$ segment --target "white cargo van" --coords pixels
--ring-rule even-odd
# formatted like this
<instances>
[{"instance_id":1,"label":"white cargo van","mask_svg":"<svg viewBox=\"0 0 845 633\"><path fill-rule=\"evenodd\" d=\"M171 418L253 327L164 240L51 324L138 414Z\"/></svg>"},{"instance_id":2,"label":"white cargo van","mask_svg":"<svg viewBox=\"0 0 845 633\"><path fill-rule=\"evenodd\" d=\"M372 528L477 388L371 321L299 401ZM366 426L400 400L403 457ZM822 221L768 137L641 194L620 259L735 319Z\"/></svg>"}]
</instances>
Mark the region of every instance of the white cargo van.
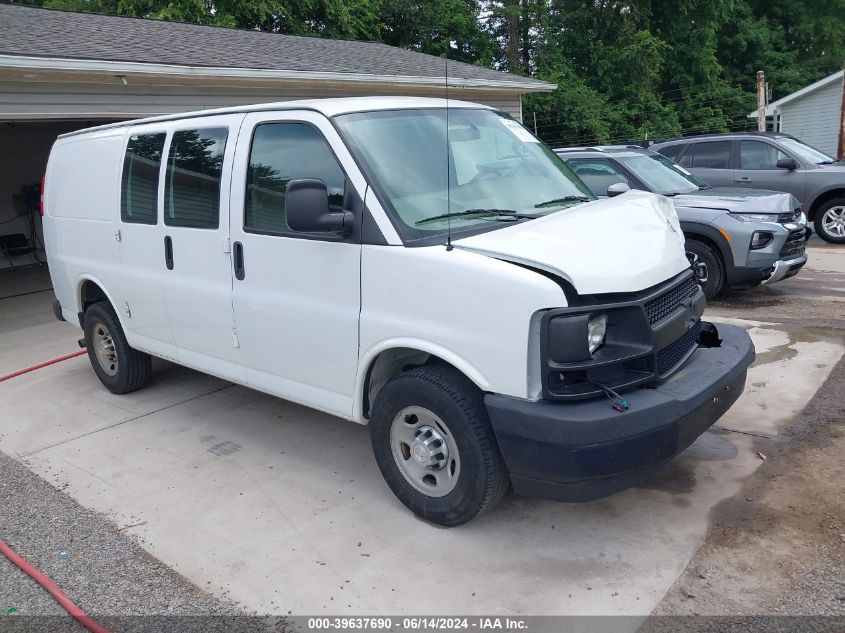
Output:
<instances>
[{"instance_id":1,"label":"white cargo van","mask_svg":"<svg viewBox=\"0 0 845 633\"><path fill-rule=\"evenodd\" d=\"M511 484L516 492L575 502L600 497L636 483L687 446L725 412L741 393L754 348L743 329L701 322L704 298L690 271L674 206L666 197L634 191L600 202L558 157L509 116L472 103L413 98L350 98L281 103L167 116L115 124L62 135L52 149L45 179L44 228L58 317L80 322L94 371L109 391L126 394L149 383L153 355L369 426L375 458L391 490L413 512L442 525L460 525L494 504Z\"/></svg>"}]
</instances>

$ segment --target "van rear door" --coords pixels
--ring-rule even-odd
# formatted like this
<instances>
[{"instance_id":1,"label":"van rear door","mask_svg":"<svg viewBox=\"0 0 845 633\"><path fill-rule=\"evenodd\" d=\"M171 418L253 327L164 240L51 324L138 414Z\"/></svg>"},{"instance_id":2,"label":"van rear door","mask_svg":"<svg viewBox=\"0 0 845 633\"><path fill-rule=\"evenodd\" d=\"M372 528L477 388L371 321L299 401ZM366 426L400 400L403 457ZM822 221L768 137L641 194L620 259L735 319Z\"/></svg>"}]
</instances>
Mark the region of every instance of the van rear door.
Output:
<instances>
[{"instance_id":1,"label":"van rear door","mask_svg":"<svg viewBox=\"0 0 845 633\"><path fill-rule=\"evenodd\" d=\"M163 193L163 240L154 247L165 267L165 296L168 315L180 363L240 382L244 379L234 327L232 304L232 273L229 248L229 184L238 131L243 114L185 119L171 124L165 154Z\"/></svg>"},{"instance_id":2,"label":"van rear door","mask_svg":"<svg viewBox=\"0 0 845 633\"><path fill-rule=\"evenodd\" d=\"M245 116L238 142L231 191L231 236L236 274L233 295L236 324L248 386L339 415L350 418L358 356L358 322L360 307L360 229L347 237L292 232L285 217L285 191L289 180L307 178L320 179L327 185L330 208L356 212L356 226L360 228L365 182L334 128L325 117L314 112L274 112L252 113Z\"/></svg>"}]
</instances>

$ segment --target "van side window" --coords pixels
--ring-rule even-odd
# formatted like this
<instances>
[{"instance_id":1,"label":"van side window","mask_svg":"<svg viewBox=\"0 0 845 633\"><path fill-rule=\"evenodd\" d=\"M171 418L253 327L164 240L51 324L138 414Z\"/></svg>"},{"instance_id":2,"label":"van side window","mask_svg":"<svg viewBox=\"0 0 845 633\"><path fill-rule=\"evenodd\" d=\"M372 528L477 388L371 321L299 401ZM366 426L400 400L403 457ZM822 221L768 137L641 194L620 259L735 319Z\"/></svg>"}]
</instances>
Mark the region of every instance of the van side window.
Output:
<instances>
[{"instance_id":1,"label":"van side window","mask_svg":"<svg viewBox=\"0 0 845 633\"><path fill-rule=\"evenodd\" d=\"M132 135L129 140L124 159L121 183L121 218L123 222L150 224L157 224L157 202L159 173L166 133L161 133Z\"/></svg>"},{"instance_id":2,"label":"van side window","mask_svg":"<svg viewBox=\"0 0 845 633\"><path fill-rule=\"evenodd\" d=\"M184 130L174 132L168 156L165 186L165 206L164 221L166 225L199 228L216 229L219 225L220 190L223 158L228 134L228 128L208 128L206 129Z\"/></svg>"},{"instance_id":3,"label":"van side window","mask_svg":"<svg viewBox=\"0 0 845 633\"><path fill-rule=\"evenodd\" d=\"M256 232L285 233L290 232L285 216L285 195L287 183L293 179L319 179L326 183L330 210L342 211L345 185L345 175L322 134L316 128L304 123L269 123L257 126L254 132L251 146L246 184L244 230Z\"/></svg>"}]
</instances>

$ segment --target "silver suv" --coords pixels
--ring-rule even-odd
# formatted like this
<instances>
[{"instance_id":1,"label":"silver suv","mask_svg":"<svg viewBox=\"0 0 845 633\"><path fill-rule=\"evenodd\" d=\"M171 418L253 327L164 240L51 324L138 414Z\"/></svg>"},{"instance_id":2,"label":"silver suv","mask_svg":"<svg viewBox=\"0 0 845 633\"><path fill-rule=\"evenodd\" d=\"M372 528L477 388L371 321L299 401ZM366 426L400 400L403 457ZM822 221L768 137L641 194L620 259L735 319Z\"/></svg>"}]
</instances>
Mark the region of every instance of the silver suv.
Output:
<instances>
[{"instance_id":1,"label":"silver suv","mask_svg":"<svg viewBox=\"0 0 845 633\"><path fill-rule=\"evenodd\" d=\"M637 146L606 146L585 148L564 148L554 150L597 196L615 196L631 188L662 194L673 199L686 241L687 254L707 299L716 296L725 286L737 289L772 283L797 274L807 261L805 246L809 231L798 201L788 193L751 189L729 188L712 188L664 156Z\"/></svg>"},{"instance_id":2,"label":"silver suv","mask_svg":"<svg viewBox=\"0 0 845 633\"><path fill-rule=\"evenodd\" d=\"M775 190L791 193L801 202L809 220L813 221L817 234L824 240L834 243L845 243L845 162L839 161L786 134L767 132L726 133L683 138L654 144L650 148L675 161L714 187L725 186Z\"/></svg>"}]
</instances>

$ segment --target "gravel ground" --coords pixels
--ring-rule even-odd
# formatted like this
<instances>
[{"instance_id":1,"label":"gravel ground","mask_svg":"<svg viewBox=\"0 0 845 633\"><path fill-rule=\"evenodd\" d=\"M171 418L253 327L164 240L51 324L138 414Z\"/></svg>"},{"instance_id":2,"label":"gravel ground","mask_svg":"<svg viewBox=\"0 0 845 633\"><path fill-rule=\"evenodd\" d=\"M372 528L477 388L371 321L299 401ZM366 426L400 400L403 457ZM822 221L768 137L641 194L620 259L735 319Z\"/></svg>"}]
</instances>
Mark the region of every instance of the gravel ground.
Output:
<instances>
[{"instance_id":1,"label":"gravel ground","mask_svg":"<svg viewBox=\"0 0 845 633\"><path fill-rule=\"evenodd\" d=\"M776 439L758 438L756 448L767 458L734 497L713 508L714 521L700 549L652 615L683 617L651 619L640 633L693 630L700 631L845 631L845 418L845 359L839 362L809 404ZM782 284L727 295L709 306L710 313L780 323L793 341L845 337L845 272L836 271L807 270ZM845 259L845 250L823 249ZM740 617L762 615L770 616L751 620Z\"/></svg>"},{"instance_id":2,"label":"gravel ground","mask_svg":"<svg viewBox=\"0 0 845 633\"><path fill-rule=\"evenodd\" d=\"M115 633L119 631L224 631L283 630L285 623L249 618L235 603L214 598L152 557L114 523L84 508L10 457L0 452L0 537L19 554L54 580L73 601ZM0 631L43 631L73 633L84 630L34 581L0 555Z\"/></svg>"},{"instance_id":3,"label":"gravel ground","mask_svg":"<svg viewBox=\"0 0 845 633\"><path fill-rule=\"evenodd\" d=\"M768 458L746 482L738 494L713 510L718 516L696 556L653 612L657 616L687 616L675 618L657 618L645 624L640 633L695 631L760 633L779 630L812 633L845 631L845 466L842 459L845 449L845 362L844 358L789 430L775 440L760 441L758 447ZM750 619L744 616L769 616Z\"/></svg>"}]
</instances>

